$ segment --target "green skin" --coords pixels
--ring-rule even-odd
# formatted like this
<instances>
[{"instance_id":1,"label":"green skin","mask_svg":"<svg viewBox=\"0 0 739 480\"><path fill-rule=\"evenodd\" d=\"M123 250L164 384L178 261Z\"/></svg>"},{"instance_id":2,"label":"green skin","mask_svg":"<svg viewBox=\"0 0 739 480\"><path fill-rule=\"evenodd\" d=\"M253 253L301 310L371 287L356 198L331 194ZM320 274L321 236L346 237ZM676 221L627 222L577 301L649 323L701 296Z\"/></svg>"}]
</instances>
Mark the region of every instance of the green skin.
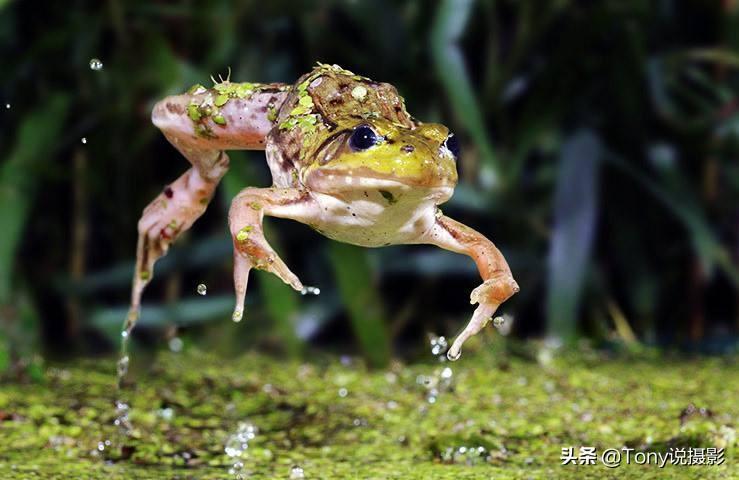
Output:
<instances>
[{"instance_id":1,"label":"green skin","mask_svg":"<svg viewBox=\"0 0 739 480\"><path fill-rule=\"evenodd\" d=\"M272 188L246 188L233 200L228 218L234 243L235 322L242 319L249 272L253 268L268 270L299 291L304 287L263 237L262 222L264 214L304 222L331 239L368 247L398 244L432 244L474 258L484 282L471 293L471 303L478 305L469 323L454 342L447 355L452 359L458 358L464 341L482 329L501 303L519 290L502 253L480 233L442 214L438 206L450 198L457 181L456 160L444 141L451 135L444 125L419 123L407 113L402 99L392 85L374 82L336 66L320 64L293 85L217 82L211 90L196 84L187 94L165 98L154 107L152 121L193 166L145 208L139 227L137 263L127 328L130 332L138 316L142 292L152 276L154 262L165 254L170 244L202 214L230 163L225 150L238 149L265 150L274 183ZM368 149L353 149L349 138L358 126L369 126L379 140Z\"/></svg>"}]
</instances>

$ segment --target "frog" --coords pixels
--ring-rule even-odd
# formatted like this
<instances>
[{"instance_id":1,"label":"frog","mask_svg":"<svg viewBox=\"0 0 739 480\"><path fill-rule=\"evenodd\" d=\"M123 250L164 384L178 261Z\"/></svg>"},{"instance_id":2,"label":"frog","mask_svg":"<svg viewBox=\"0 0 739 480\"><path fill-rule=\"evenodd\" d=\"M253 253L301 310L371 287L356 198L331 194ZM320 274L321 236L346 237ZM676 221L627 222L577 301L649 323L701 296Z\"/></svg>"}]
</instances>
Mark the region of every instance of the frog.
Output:
<instances>
[{"instance_id":1,"label":"frog","mask_svg":"<svg viewBox=\"0 0 739 480\"><path fill-rule=\"evenodd\" d=\"M502 253L490 240L472 228L444 214L439 207L451 197L458 180L459 138L444 125L419 121L407 112L404 100L393 85L358 75L337 65L319 63L294 83L241 83L219 78L208 88L198 84L183 94L169 96L154 104L151 121L192 166L164 189L144 210L139 222L136 261L126 332L130 332L138 318L143 291L153 277L154 264L205 211L217 187L229 168L229 150L264 150L273 184L268 188L246 187L232 199L227 219L233 245L234 321L242 320L249 276L252 269L268 271L299 292L306 288L264 237L263 218L267 216L289 219L306 224L324 236L337 241L370 248L394 245L427 244L472 257L483 282L470 293L470 303L478 305L446 354L452 361L460 357L463 344L485 326L503 302L520 290Z\"/></svg>"}]
</instances>

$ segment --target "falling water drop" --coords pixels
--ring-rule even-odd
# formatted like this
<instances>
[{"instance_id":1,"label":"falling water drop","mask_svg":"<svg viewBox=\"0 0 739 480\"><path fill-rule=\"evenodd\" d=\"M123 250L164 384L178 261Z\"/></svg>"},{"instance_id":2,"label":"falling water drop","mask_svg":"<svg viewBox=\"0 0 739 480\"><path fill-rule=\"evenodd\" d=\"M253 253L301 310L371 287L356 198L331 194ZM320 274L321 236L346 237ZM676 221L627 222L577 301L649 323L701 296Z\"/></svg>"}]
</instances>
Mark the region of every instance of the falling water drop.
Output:
<instances>
[{"instance_id":1,"label":"falling water drop","mask_svg":"<svg viewBox=\"0 0 739 480\"><path fill-rule=\"evenodd\" d=\"M243 316L243 311L241 310L235 310L232 315L232 318L233 322L239 322L242 320Z\"/></svg>"},{"instance_id":2,"label":"falling water drop","mask_svg":"<svg viewBox=\"0 0 739 480\"><path fill-rule=\"evenodd\" d=\"M82 137L84 138L81 138L81 143L83 144L87 144L87 140L86 137Z\"/></svg>"},{"instance_id":3,"label":"falling water drop","mask_svg":"<svg viewBox=\"0 0 739 480\"><path fill-rule=\"evenodd\" d=\"M202 296L206 295L207 291L207 287L206 285L201 283L197 287L197 293L201 295Z\"/></svg>"},{"instance_id":4,"label":"falling water drop","mask_svg":"<svg viewBox=\"0 0 739 480\"><path fill-rule=\"evenodd\" d=\"M90 69L94 71L98 71L102 70L103 66L103 64L101 60L97 58L92 58L89 63L89 65Z\"/></svg>"},{"instance_id":5,"label":"falling water drop","mask_svg":"<svg viewBox=\"0 0 739 480\"><path fill-rule=\"evenodd\" d=\"M119 359L119 360L117 364L117 373L119 378L125 377L128 371L129 363L129 358L128 356L124 356Z\"/></svg>"},{"instance_id":6,"label":"falling water drop","mask_svg":"<svg viewBox=\"0 0 739 480\"><path fill-rule=\"evenodd\" d=\"M291 467L289 475L289 479L292 480L298 480L303 479L305 478L305 474L303 468L297 465Z\"/></svg>"},{"instance_id":7,"label":"falling water drop","mask_svg":"<svg viewBox=\"0 0 739 480\"><path fill-rule=\"evenodd\" d=\"M320 288L311 286L306 286L300 291L301 295L305 295L309 294L316 295L320 295L321 291Z\"/></svg>"},{"instance_id":8,"label":"falling water drop","mask_svg":"<svg viewBox=\"0 0 739 480\"><path fill-rule=\"evenodd\" d=\"M178 337L173 337L168 341L168 345L169 349L173 352L180 352L182 349L184 345L182 340Z\"/></svg>"},{"instance_id":9,"label":"falling water drop","mask_svg":"<svg viewBox=\"0 0 739 480\"><path fill-rule=\"evenodd\" d=\"M244 455L249 446L249 442L256 437L258 430L256 426L248 422L239 422L236 432L229 436L225 444L224 449L225 454L232 460L232 468L229 469L229 473L237 479L241 479L245 478L244 465L243 461Z\"/></svg>"},{"instance_id":10,"label":"falling water drop","mask_svg":"<svg viewBox=\"0 0 739 480\"><path fill-rule=\"evenodd\" d=\"M505 318L502 316L498 316L493 319L493 326L494 324L495 328L499 328L503 326L505 322Z\"/></svg>"},{"instance_id":11,"label":"falling water drop","mask_svg":"<svg viewBox=\"0 0 739 480\"><path fill-rule=\"evenodd\" d=\"M6 103L5 106L6 109L10 109L11 108L11 104L10 103Z\"/></svg>"}]
</instances>

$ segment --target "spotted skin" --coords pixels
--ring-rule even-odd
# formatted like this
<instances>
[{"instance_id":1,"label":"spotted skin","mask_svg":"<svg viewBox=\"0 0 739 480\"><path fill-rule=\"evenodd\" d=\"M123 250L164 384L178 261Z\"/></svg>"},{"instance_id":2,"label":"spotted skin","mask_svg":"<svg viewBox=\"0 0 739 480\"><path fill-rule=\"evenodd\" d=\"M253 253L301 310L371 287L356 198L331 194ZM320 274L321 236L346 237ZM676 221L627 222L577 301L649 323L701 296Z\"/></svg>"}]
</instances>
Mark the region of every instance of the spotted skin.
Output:
<instances>
[{"instance_id":1,"label":"spotted skin","mask_svg":"<svg viewBox=\"0 0 739 480\"><path fill-rule=\"evenodd\" d=\"M249 273L253 268L269 271L297 290L304 286L264 238L262 223L265 215L291 219L307 224L331 239L373 248L396 244L431 244L472 257L484 282L471 293L471 303L478 304L468 326L461 332L448 352L450 358L458 358L464 341L484 327L499 306L519 289L502 254L488 239L476 231L442 214L437 206L450 199L457 182L456 162L457 144L445 125L420 123L408 114L402 98L392 85L370 80L334 65L320 64L291 85L220 82L209 88L195 86L186 94L165 98L154 107L152 121L172 144L193 166L169 186L145 209L139 224L137 258L128 328L133 328L144 288L152 280L154 264L204 211L229 164L227 150L241 149L264 150L273 180L272 188L245 188L233 199L229 213L229 224L234 247L235 320L242 320Z\"/></svg>"}]
</instances>

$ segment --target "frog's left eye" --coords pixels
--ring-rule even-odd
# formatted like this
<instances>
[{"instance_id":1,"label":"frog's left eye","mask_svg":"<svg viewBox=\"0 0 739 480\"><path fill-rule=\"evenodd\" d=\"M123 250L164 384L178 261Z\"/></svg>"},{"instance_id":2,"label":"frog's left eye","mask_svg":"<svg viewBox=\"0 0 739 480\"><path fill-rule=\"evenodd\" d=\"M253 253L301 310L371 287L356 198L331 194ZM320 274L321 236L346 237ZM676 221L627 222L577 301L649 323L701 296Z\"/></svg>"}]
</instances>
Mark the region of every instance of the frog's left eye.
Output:
<instances>
[{"instance_id":1,"label":"frog's left eye","mask_svg":"<svg viewBox=\"0 0 739 480\"><path fill-rule=\"evenodd\" d=\"M452 133L446 139L444 143L445 147L451 152L455 159L459 157L461 150L459 142L457 136Z\"/></svg>"},{"instance_id":2,"label":"frog's left eye","mask_svg":"<svg viewBox=\"0 0 739 480\"><path fill-rule=\"evenodd\" d=\"M355 151L359 151L368 149L377 143L377 136L373 129L367 125L361 125L355 128L349 140L350 147Z\"/></svg>"}]
</instances>

